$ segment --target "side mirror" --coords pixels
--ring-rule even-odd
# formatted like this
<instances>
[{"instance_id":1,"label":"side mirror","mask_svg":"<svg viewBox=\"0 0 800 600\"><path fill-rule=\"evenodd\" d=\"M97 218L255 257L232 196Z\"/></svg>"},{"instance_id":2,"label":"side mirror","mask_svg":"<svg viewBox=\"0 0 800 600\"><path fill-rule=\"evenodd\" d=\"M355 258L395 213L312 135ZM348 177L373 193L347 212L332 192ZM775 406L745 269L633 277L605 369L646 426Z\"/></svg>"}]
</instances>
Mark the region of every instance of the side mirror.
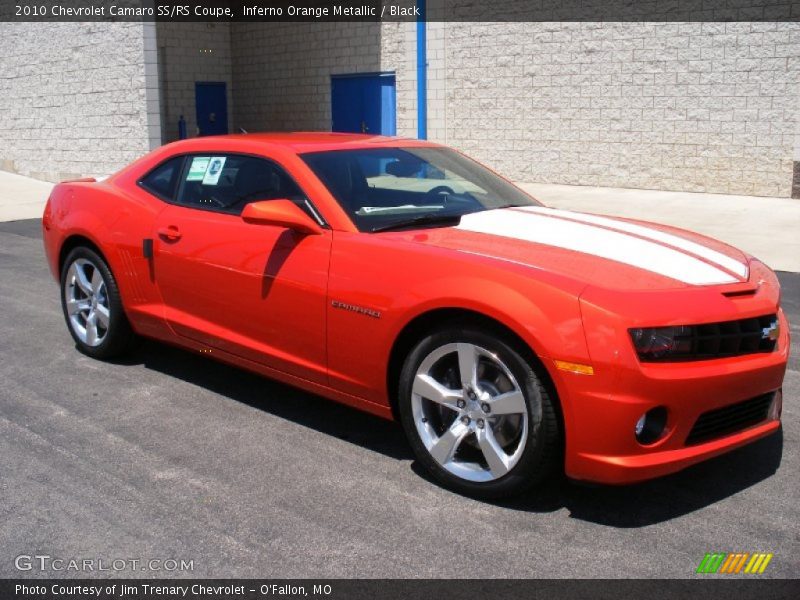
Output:
<instances>
[{"instance_id":1,"label":"side mirror","mask_svg":"<svg viewBox=\"0 0 800 600\"><path fill-rule=\"evenodd\" d=\"M322 233L321 227L315 222L293 202L287 199L278 199L253 202L246 205L241 214L241 218L248 223L270 225L283 227L306 234L316 235Z\"/></svg>"}]
</instances>

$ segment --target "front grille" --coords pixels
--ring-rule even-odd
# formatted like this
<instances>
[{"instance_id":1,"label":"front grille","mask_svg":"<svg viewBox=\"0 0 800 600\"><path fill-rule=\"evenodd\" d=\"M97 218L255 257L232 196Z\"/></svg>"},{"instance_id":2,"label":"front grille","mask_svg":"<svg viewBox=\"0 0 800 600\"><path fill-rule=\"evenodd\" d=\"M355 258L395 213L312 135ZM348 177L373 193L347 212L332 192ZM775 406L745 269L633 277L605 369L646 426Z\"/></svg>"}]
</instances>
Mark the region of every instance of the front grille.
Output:
<instances>
[{"instance_id":1,"label":"front grille","mask_svg":"<svg viewBox=\"0 0 800 600\"><path fill-rule=\"evenodd\" d=\"M692 348L695 360L700 359L728 357L754 353L771 352L776 348L777 336L769 334L778 323L776 314L771 314L758 317L700 325L694 327L695 332L692 341Z\"/></svg>"},{"instance_id":2,"label":"front grille","mask_svg":"<svg viewBox=\"0 0 800 600\"><path fill-rule=\"evenodd\" d=\"M771 403L774 397L774 391L742 402L703 413L696 422L686 440L686 445L695 445L743 430L766 420Z\"/></svg>"},{"instance_id":3,"label":"front grille","mask_svg":"<svg viewBox=\"0 0 800 600\"><path fill-rule=\"evenodd\" d=\"M712 323L693 325L630 329L630 333L639 358L643 362L680 362L732 357L757 353L768 353L776 350L779 331L779 322L776 314L770 314L757 317Z\"/></svg>"}]
</instances>

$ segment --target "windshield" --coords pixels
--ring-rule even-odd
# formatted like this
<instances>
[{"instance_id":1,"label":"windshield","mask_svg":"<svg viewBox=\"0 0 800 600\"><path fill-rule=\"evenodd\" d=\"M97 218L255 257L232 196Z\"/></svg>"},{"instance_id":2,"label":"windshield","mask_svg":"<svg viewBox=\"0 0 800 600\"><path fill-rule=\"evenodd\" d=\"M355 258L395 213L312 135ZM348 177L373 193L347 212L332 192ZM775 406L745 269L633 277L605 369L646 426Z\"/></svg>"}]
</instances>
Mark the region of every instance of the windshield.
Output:
<instances>
[{"instance_id":1,"label":"windshield","mask_svg":"<svg viewBox=\"0 0 800 600\"><path fill-rule=\"evenodd\" d=\"M444 148L419 148L397 147L329 151L304 154L300 156L327 187L351 218L360 231L372 232L394 228L442 226L451 225L463 214L511 206L540 206L533 198L478 163L465 157L456 151Z\"/></svg>"}]
</instances>

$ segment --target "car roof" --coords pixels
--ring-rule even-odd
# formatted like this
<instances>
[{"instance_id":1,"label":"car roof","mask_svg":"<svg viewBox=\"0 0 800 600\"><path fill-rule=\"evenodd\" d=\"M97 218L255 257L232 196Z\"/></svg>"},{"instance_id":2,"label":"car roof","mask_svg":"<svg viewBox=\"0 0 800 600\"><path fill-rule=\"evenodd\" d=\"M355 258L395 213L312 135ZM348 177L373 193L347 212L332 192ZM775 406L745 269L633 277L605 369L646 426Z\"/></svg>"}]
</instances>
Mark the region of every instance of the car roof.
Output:
<instances>
[{"instance_id":1,"label":"car roof","mask_svg":"<svg viewBox=\"0 0 800 600\"><path fill-rule=\"evenodd\" d=\"M227 146L232 143L241 142L243 146L250 146L260 143L272 146L280 146L297 153L376 147L420 146L435 147L439 145L427 141L391 136L384 136L365 134L326 132L276 132L272 133L251 133L201 137L184 140L170 144L172 150L180 147L181 151L201 151L206 148L212 148L222 142Z\"/></svg>"}]
</instances>

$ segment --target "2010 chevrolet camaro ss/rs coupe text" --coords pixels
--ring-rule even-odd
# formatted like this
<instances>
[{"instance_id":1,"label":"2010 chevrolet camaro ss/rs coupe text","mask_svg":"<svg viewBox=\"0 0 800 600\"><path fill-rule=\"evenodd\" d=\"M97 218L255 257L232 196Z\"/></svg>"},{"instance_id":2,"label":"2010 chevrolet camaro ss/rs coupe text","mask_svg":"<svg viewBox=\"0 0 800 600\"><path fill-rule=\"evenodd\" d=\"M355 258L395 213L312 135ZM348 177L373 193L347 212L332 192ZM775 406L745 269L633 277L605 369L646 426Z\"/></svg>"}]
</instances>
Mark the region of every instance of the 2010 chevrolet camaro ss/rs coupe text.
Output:
<instances>
[{"instance_id":1,"label":"2010 chevrolet camaro ss/rs coupe text","mask_svg":"<svg viewBox=\"0 0 800 600\"><path fill-rule=\"evenodd\" d=\"M611 483L632 482L667 474L766 436L779 428L789 335L776 275L756 259L718 241L670 227L547 208L493 172L452 149L427 142L351 134L295 133L205 137L165 145L105 180L64 182L54 188L43 215L44 242L50 269L60 283L66 323L80 351L100 359L121 354L136 334L174 343L402 423L419 462L443 485L485 499L521 492L558 468L574 479Z\"/></svg>"}]
</instances>

